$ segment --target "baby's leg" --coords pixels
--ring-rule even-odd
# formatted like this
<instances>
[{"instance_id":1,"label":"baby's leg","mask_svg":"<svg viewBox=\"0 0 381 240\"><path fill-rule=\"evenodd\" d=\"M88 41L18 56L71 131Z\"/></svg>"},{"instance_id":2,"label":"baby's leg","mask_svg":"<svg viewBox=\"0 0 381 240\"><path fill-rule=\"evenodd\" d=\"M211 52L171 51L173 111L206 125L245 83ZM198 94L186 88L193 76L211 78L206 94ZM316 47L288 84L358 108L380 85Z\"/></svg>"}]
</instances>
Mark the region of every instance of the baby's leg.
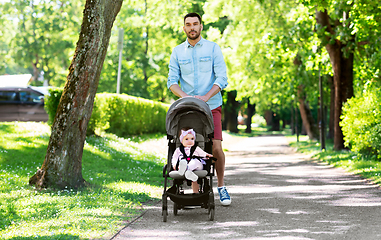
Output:
<instances>
[{"instance_id":1,"label":"baby's leg","mask_svg":"<svg viewBox=\"0 0 381 240\"><path fill-rule=\"evenodd\" d=\"M193 182L192 183L192 187L193 193L198 193L199 191L199 183L198 185L197 181Z\"/></svg>"},{"instance_id":2,"label":"baby's leg","mask_svg":"<svg viewBox=\"0 0 381 240\"><path fill-rule=\"evenodd\" d=\"M193 158L188 164L188 170L193 171L198 170L202 170L203 168L203 166L201 162L197 160L193 160ZM199 183L198 185L197 181L193 181L192 183L192 187L193 193L198 193L199 191Z\"/></svg>"},{"instance_id":3,"label":"baby's leg","mask_svg":"<svg viewBox=\"0 0 381 240\"><path fill-rule=\"evenodd\" d=\"M188 164L188 170L194 171L197 170L203 170L203 166L201 162L198 160L194 160L192 159Z\"/></svg>"}]
</instances>

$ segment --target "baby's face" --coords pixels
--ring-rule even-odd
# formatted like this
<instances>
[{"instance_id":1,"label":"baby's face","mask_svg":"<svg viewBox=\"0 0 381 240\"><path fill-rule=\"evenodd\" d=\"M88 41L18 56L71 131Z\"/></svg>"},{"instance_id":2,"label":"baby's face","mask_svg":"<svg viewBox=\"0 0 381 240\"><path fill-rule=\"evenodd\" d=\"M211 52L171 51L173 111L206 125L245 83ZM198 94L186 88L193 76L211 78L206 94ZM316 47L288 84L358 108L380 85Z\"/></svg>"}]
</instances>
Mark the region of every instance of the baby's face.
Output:
<instances>
[{"instance_id":1,"label":"baby's face","mask_svg":"<svg viewBox=\"0 0 381 240\"><path fill-rule=\"evenodd\" d=\"M192 147L194 144L195 140L193 135L191 134L187 134L183 139L182 143L184 147Z\"/></svg>"}]
</instances>

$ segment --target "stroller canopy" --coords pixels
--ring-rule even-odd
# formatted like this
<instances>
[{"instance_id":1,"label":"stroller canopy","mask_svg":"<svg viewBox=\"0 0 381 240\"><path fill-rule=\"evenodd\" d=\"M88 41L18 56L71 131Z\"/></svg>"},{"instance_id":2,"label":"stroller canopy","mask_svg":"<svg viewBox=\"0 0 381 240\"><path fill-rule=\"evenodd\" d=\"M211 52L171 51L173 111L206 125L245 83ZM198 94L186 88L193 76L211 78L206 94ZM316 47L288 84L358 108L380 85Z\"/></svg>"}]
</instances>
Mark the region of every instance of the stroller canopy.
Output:
<instances>
[{"instance_id":1,"label":"stroller canopy","mask_svg":"<svg viewBox=\"0 0 381 240\"><path fill-rule=\"evenodd\" d=\"M214 132L214 128L213 117L210 109L207 103L197 98L191 97L185 97L179 99L172 104L169 109L166 116L166 128L167 134L176 137L179 131L178 126L179 122L182 117L186 118L188 114L199 114L199 120L203 123L204 127L204 134L210 134Z\"/></svg>"}]
</instances>

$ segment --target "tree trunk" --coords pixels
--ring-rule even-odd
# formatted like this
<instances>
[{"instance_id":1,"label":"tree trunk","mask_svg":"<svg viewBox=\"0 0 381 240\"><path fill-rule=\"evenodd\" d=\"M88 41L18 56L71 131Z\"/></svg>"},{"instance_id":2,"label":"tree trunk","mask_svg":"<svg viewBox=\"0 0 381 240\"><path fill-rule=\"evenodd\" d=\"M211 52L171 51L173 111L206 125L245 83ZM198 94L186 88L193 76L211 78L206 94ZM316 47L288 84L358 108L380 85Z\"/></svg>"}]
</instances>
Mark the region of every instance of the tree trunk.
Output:
<instances>
[{"instance_id":1,"label":"tree trunk","mask_svg":"<svg viewBox=\"0 0 381 240\"><path fill-rule=\"evenodd\" d=\"M224 118L226 126L226 130L230 131L231 132L237 133L238 131L237 125L238 125L237 121L239 105L239 102L235 100L237 94L236 91L229 91L231 92L226 92L227 96L227 101L224 107Z\"/></svg>"},{"instance_id":2,"label":"tree trunk","mask_svg":"<svg viewBox=\"0 0 381 240\"><path fill-rule=\"evenodd\" d=\"M291 119L290 123L291 135L294 135L296 131L295 130L295 111L294 104L292 104L291 113Z\"/></svg>"},{"instance_id":3,"label":"tree trunk","mask_svg":"<svg viewBox=\"0 0 381 240\"><path fill-rule=\"evenodd\" d=\"M254 104L250 104L250 99L247 99L247 113L246 124L246 128L245 133L251 133L252 131L251 132L252 117L255 113L255 109L256 105Z\"/></svg>"},{"instance_id":4,"label":"tree trunk","mask_svg":"<svg viewBox=\"0 0 381 240\"><path fill-rule=\"evenodd\" d=\"M265 110L264 114L264 118L266 122L267 127L268 126L272 126L273 124L273 113L274 115L273 111L269 110Z\"/></svg>"},{"instance_id":5,"label":"tree trunk","mask_svg":"<svg viewBox=\"0 0 381 240\"><path fill-rule=\"evenodd\" d=\"M334 137L334 124L335 116L334 118L335 110L335 90L332 76L328 75L328 82L330 86L330 92L331 90L330 97L330 109L329 124L329 128L328 132L327 139L333 139Z\"/></svg>"},{"instance_id":6,"label":"tree trunk","mask_svg":"<svg viewBox=\"0 0 381 240\"><path fill-rule=\"evenodd\" d=\"M52 131L47 151L44 162L42 166L35 175L30 178L29 183L39 188L45 187L70 188L77 188L82 186L85 182L82 176L82 158L84 143L86 136L87 125L92 113L93 104L99 81L101 71L107 50L111 33L111 29L114 21L122 5L122 0L112 0L108 1L94 0L87 0L85 6L82 26L74 57L72 61L63 94L60 101L55 119L52 126Z\"/></svg>"},{"instance_id":7,"label":"tree trunk","mask_svg":"<svg viewBox=\"0 0 381 240\"><path fill-rule=\"evenodd\" d=\"M317 126L314 120L310 109L308 104L306 103L305 98L303 92L303 87L299 85L298 94L299 106L300 114L302 119L303 125L304 126L308 136L310 140L317 139L318 139L319 135L319 131Z\"/></svg>"},{"instance_id":8,"label":"tree trunk","mask_svg":"<svg viewBox=\"0 0 381 240\"><path fill-rule=\"evenodd\" d=\"M278 115L274 113L273 116L272 123L272 127L271 125L270 131L280 131L280 119Z\"/></svg>"},{"instance_id":9,"label":"tree trunk","mask_svg":"<svg viewBox=\"0 0 381 240\"><path fill-rule=\"evenodd\" d=\"M342 50L346 45L336 38L332 44L331 40L331 36L335 34L334 30L331 25L331 20L326 11L322 12L317 11L316 15L316 19L319 24L326 28L326 32L330 34L325 35L325 41L329 41L325 46L330 57L331 62L334 75L333 78L335 91L335 97L334 124L334 149L339 150L344 149L344 142L343 133L340 125L343 102L344 103L353 96L353 52L346 52L346 57ZM349 44L354 43L354 36L351 37L353 38L349 40ZM336 21L334 24L338 25L342 23Z\"/></svg>"}]
</instances>

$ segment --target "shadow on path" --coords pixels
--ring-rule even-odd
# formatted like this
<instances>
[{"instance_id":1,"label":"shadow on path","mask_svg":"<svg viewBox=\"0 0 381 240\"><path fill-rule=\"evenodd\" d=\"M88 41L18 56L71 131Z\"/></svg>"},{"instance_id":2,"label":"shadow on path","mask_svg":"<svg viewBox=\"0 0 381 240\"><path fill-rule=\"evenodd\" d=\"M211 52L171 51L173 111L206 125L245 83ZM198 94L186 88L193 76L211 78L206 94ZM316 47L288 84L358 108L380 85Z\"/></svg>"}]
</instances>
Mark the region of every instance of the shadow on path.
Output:
<instances>
[{"instance_id":1,"label":"shadow on path","mask_svg":"<svg viewBox=\"0 0 381 240\"><path fill-rule=\"evenodd\" d=\"M225 181L232 199L232 205L228 207L222 207L219 203L216 193L216 209L215 222L208 221L208 215L205 209L180 210L178 216L174 216L170 207L169 211L168 222L162 223L161 204L149 210L139 219L125 228L113 239L125 239L129 238L144 239L292 239L381 239L381 230L378 225L381 220L381 192L378 187L357 176L349 174L341 169L334 168L309 160L308 156L296 153L288 146L284 137L279 136L247 138L230 147L227 153Z\"/></svg>"}]
</instances>

